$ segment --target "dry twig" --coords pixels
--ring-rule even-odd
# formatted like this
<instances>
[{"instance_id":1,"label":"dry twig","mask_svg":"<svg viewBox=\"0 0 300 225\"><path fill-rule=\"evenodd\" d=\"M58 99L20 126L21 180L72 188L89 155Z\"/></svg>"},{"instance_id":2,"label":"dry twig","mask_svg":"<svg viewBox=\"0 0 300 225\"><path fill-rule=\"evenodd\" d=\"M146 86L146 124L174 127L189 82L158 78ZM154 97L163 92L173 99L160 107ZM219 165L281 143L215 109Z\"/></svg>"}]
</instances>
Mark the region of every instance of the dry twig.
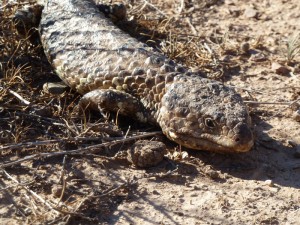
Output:
<instances>
[{"instance_id":1,"label":"dry twig","mask_svg":"<svg viewBox=\"0 0 300 225\"><path fill-rule=\"evenodd\" d=\"M27 156L21 159L5 163L0 164L0 168L3 168L22 163L23 162L35 159L36 158L44 158L57 156L64 155L68 155L77 154L82 152L87 153L90 151L92 151L96 148L100 148L109 146L125 142L133 141L138 139L161 134L161 132L151 132L142 135L138 135L130 137L124 139L116 140L112 141L94 145L83 148L75 149L77 150L72 150L57 152L53 152L39 153Z\"/></svg>"},{"instance_id":2,"label":"dry twig","mask_svg":"<svg viewBox=\"0 0 300 225\"><path fill-rule=\"evenodd\" d=\"M24 105L30 105L30 101L25 100L23 97L14 91L10 90L8 90L9 92L10 93L20 100Z\"/></svg>"},{"instance_id":3,"label":"dry twig","mask_svg":"<svg viewBox=\"0 0 300 225\"><path fill-rule=\"evenodd\" d=\"M156 7L156 6L151 3L150 3L146 0L142 0L144 1L144 5L141 7L140 11L141 11L147 6L148 6L156 10L158 13L167 18L166 14L162 11Z\"/></svg>"},{"instance_id":4,"label":"dry twig","mask_svg":"<svg viewBox=\"0 0 300 225\"><path fill-rule=\"evenodd\" d=\"M291 102L267 102L251 101L244 101L244 103L249 104L255 104L260 105L264 104L271 105L289 105L289 106L295 103L295 101Z\"/></svg>"},{"instance_id":5,"label":"dry twig","mask_svg":"<svg viewBox=\"0 0 300 225\"><path fill-rule=\"evenodd\" d=\"M48 208L56 213L56 215L63 214L71 215L76 216L89 220L91 220L91 218L82 215L82 214L74 212L69 212L58 208L52 205L53 204L43 198L35 192L33 191L28 187L24 185L21 187L23 188L27 191L33 196L46 206ZM16 183L19 184L19 181L17 180L4 170L2 170L5 175L11 180Z\"/></svg>"}]
</instances>

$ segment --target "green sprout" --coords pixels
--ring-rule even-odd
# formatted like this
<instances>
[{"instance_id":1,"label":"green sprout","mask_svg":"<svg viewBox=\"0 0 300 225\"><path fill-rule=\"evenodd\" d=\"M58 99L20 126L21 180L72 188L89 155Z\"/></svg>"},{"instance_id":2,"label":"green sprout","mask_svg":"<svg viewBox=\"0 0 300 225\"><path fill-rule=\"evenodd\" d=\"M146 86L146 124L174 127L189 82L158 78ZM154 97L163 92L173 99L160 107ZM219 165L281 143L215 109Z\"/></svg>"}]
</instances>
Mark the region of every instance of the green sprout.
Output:
<instances>
[{"instance_id":1,"label":"green sprout","mask_svg":"<svg viewBox=\"0 0 300 225\"><path fill-rule=\"evenodd\" d=\"M297 34L297 35L289 39L287 43L287 62L289 63L293 61L295 57L299 54L300 50L300 33Z\"/></svg>"}]
</instances>

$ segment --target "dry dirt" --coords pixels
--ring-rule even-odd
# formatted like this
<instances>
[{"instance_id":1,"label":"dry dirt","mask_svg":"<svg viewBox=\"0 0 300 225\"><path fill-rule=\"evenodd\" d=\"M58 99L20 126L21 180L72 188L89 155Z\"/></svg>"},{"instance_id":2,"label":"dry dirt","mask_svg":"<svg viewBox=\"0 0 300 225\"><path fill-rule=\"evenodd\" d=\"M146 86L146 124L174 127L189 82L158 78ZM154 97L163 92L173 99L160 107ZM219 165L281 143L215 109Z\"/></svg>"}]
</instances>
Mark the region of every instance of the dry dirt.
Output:
<instances>
[{"instance_id":1,"label":"dry dirt","mask_svg":"<svg viewBox=\"0 0 300 225\"><path fill-rule=\"evenodd\" d=\"M168 153L162 163L155 167L147 169L137 169L126 161L126 151L133 142L115 145L112 141L105 148L93 147L93 151L65 156L56 153L72 149L86 149L94 144L115 140L125 134L131 125L129 136L149 129L148 125L139 125L134 122L119 121L119 128L95 113L88 117L79 117L75 112L79 95L71 92L53 96L44 92L42 87L45 82L57 81L39 45L21 39L11 26L8 17L20 5L1 5L3 19L1 27L0 60L0 150L1 155L0 186L0 224L7 224L285 224L300 224L300 123L296 121L295 116L300 103L300 56L287 49L287 45L300 31L300 5L298 0L276 0L246 1L236 0L136 1L124 1L128 8L130 20L134 17L140 26L156 32L154 45L171 57L196 69L206 71L211 78L223 80L226 84L234 86L248 103L252 118L255 135L255 145L249 153L225 155L182 149L162 137L156 136L168 145ZM16 92L31 103L27 106ZM8 167L7 162L15 162Z\"/></svg>"}]
</instances>

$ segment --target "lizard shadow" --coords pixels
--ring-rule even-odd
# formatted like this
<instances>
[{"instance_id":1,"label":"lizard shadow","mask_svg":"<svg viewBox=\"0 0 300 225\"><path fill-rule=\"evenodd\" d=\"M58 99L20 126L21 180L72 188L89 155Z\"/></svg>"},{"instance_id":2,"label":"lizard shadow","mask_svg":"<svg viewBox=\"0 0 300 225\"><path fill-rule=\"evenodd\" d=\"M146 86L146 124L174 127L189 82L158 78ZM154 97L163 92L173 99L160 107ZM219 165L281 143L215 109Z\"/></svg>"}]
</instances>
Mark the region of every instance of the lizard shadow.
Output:
<instances>
[{"instance_id":1,"label":"lizard shadow","mask_svg":"<svg viewBox=\"0 0 300 225\"><path fill-rule=\"evenodd\" d=\"M295 147L284 145L283 143L268 135L269 130L274 129L271 125L256 116L253 118L255 125L254 131L255 139L255 145L249 152L237 154L221 154L209 152L191 150L187 149L188 154L201 162L196 164L203 164L206 166L210 166L214 170L220 171L222 173L226 173L234 177L246 180L256 180L260 181L271 180L276 184L288 187L300 188L300 165L299 160L295 156ZM185 161L176 161L177 166L182 169L178 170L178 174L185 176L188 175L192 180L194 176L199 176L200 173L205 175L205 169L199 168L198 165L194 164L185 163ZM165 138L162 140L169 148L173 148L177 145ZM179 185L183 184L187 181L177 182L180 180L173 178L178 181L173 182L172 179L166 179L170 182ZM165 171L173 170L172 163L164 166ZM219 177L210 177L217 182L224 182L227 181ZM160 170L159 168L154 169L156 172Z\"/></svg>"},{"instance_id":2,"label":"lizard shadow","mask_svg":"<svg viewBox=\"0 0 300 225\"><path fill-rule=\"evenodd\" d=\"M268 135L266 131L272 128L271 125L263 121L258 121L255 130L255 134L256 138L254 147L249 152L238 154L220 154L205 152L201 152L189 151L191 156L198 158L206 164L211 165L214 169L238 178L245 180L256 180L260 181L271 180L276 184L288 187L300 188L300 172L299 174L300 166L299 160L294 155L295 151L295 147L286 146Z\"/></svg>"}]
</instances>

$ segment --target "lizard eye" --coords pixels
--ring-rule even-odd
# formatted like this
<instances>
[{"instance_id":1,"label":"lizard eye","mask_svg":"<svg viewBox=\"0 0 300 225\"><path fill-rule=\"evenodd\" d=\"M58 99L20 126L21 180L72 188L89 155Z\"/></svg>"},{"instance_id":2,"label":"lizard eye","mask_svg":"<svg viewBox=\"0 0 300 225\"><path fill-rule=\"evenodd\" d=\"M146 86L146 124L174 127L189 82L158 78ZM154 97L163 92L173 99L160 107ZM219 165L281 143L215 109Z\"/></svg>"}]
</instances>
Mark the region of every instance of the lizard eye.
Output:
<instances>
[{"instance_id":1,"label":"lizard eye","mask_svg":"<svg viewBox=\"0 0 300 225\"><path fill-rule=\"evenodd\" d=\"M213 119L209 118L206 118L205 121L205 125L210 128L214 128L215 127L215 123L214 123Z\"/></svg>"}]
</instances>

